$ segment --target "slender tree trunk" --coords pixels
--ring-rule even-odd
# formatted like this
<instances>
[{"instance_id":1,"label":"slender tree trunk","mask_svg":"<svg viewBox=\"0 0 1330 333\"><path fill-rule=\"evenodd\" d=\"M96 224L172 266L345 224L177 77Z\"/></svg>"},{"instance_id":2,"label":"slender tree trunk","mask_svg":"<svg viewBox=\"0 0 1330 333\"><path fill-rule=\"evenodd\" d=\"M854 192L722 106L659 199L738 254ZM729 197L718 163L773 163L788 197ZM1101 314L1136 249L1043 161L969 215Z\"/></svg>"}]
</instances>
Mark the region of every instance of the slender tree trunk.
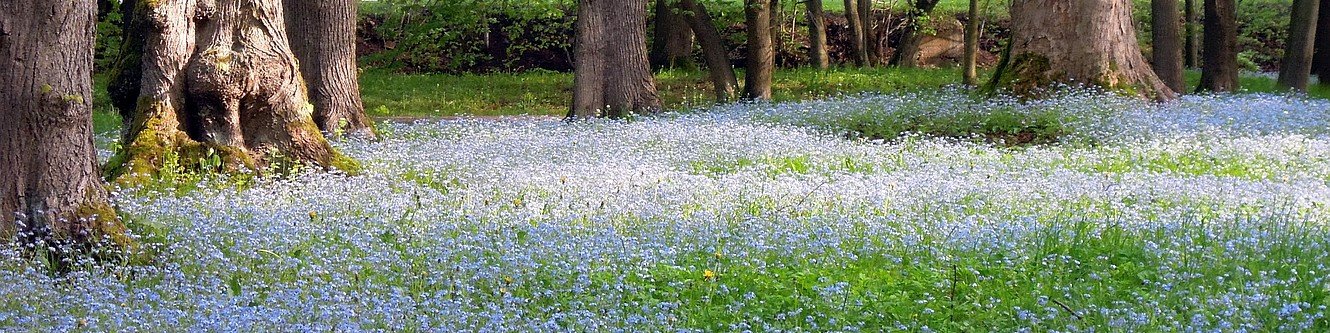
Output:
<instances>
[{"instance_id":1,"label":"slender tree trunk","mask_svg":"<svg viewBox=\"0 0 1330 333\"><path fill-rule=\"evenodd\" d=\"M294 164L309 164L356 173L357 164L334 151L313 121L314 108L308 99L297 61L287 41L282 6L275 0L221 0L197 2L193 0L160 0L148 5L126 3L135 9L130 33L124 50L134 50L122 56L118 73L110 90L115 104L125 114L124 145L108 165L108 174L123 181L135 182L158 173L161 167L172 163L193 168L205 167L198 162L213 153L224 162L222 168L231 170L261 168Z\"/></svg>"},{"instance_id":2,"label":"slender tree trunk","mask_svg":"<svg viewBox=\"0 0 1330 333\"><path fill-rule=\"evenodd\" d=\"M1185 87L1183 72L1183 62L1182 37L1179 13L1177 6L1177 0L1151 0L1152 24L1152 39L1153 43L1152 64L1155 71L1161 80L1171 89L1176 92L1184 91Z\"/></svg>"},{"instance_id":3,"label":"slender tree trunk","mask_svg":"<svg viewBox=\"0 0 1330 333\"><path fill-rule=\"evenodd\" d=\"M654 32L652 46L649 56L652 67L657 69L666 68L692 68L692 61L694 34L683 17L676 10L677 5L672 3L678 0L656 0L655 7Z\"/></svg>"},{"instance_id":4,"label":"slender tree trunk","mask_svg":"<svg viewBox=\"0 0 1330 333\"><path fill-rule=\"evenodd\" d=\"M822 0L806 0L806 4L808 12L808 21L810 45L809 56L813 65L820 69L828 69L830 66L830 60L827 48L827 39L825 15Z\"/></svg>"},{"instance_id":5,"label":"slender tree trunk","mask_svg":"<svg viewBox=\"0 0 1330 333\"><path fill-rule=\"evenodd\" d=\"M963 84L970 86L977 86L979 81L978 78L977 65L979 30L979 17L978 0L969 0L969 4L966 24L965 29L964 56L962 65L963 69Z\"/></svg>"},{"instance_id":6,"label":"slender tree trunk","mask_svg":"<svg viewBox=\"0 0 1330 333\"><path fill-rule=\"evenodd\" d=\"M1185 25L1185 52L1184 65L1188 68L1197 68L1200 64L1200 36L1199 21L1196 10L1195 0L1184 0Z\"/></svg>"},{"instance_id":7,"label":"slender tree trunk","mask_svg":"<svg viewBox=\"0 0 1330 333\"><path fill-rule=\"evenodd\" d=\"M1235 18L1235 0L1205 0L1203 51L1203 61L1201 81L1197 91L1206 91L1227 92L1236 91L1239 87L1237 57L1237 26Z\"/></svg>"},{"instance_id":8,"label":"slender tree trunk","mask_svg":"<svg viewBox=\"0 0 1330 333\"><path fill-rule=\"evenodd\" d=\"M1281 63L1281 69L1278 79L1279 86L1305 91L1309 82L1317 26L1318 22L1319 0L1294 0L1290 22L1290 31L1284 58Z\"/></svg>"},{"instance_id":9,"label":"slender tree trunk","mask_svg":"<svg viewBox=\"0 0 1330 333\"><path fill-rule=\"evenodd\" d=\"M844 7L845 13L848 23L848 30L851 32L852 46L851 56L857 67L864 67L869 65L866 42L866 38L860 16L858 12L857 0L844 0ZM863 2L869 0L859 0Z\"/></svg>"},{"instance_id":10,"label":"slender tree trunk","mask_svg":"<svg viewBox=\"0 0 1330 333\"><path fill-rule=\"evenodd\" d=\"M772 37L770 25L770 17L771 13L770 0L745 0L745 7L748 37L744 92L744 98L755 100L770 100L772 96L772 79L774 68L774 54Z\"/></svg>"},{"instance_id":11,"label":"slender tree trunk","mask_svg":"<svg viewBox=\"0 0 1330 333\"><path fill-rule=\"evenodd\" d=\"M891 65L900 67L911 68L918 67L919 63L919 49L924 35L920 33L925 27L921 23L921 17L927 17L941 0L913 0L914 4L910 11L906 17L907 23L903 29L899 47L896 52L891 61Z\"/></svg>"},{"instance_id":12,"label":"slender tree trunk","mask_svg":"<svg viewBox=\"0 0 1330 333\"><path fill-rule=\"evenodd\" d=\"M867 63L871 66L879 65L882 61L882 55L880 44L874 32L875 21L873 15L874 0L857 0L857 13L859 17L859 27L861 31L860 35L863 40L863 47L865 51L865 58Z\"/></svg>"},{"instance_id":13,"label":"slender tree trunk","mask_svg":"<svg viewBox=\"0 0 1330 333\"><path fill-rule=\"evenodd\" d=\"M733 66L728 57L728 49L724 44L724 40L715 26L710 15L702 4L692 0L681 0L680 4L684 10L684 15L701 45L706 65L715 91L717 102L725 102L734 99L737 95L738 85Z\"/></svg>"},{"instance_id":14,"label":"slender tree trunk","mask_svg":"<svg viewBox=\"0 0 1330 333\"><path fill-rule=\"evenodd\" d=\"M622 117L632 113L651 113L659 111L661 107L648 61L646 42L646 14L647 0L580 0L578 8L578 16L576 24L576 50L573 103L569 115L570 119L601 117Z\"/></svg>"},{"instance_id":15,"label":"slender tree trunk","mask_svg":"<svg viewBox=\"0 0 1330 333\"><path fill-rule=\"evenodd\" d=\"M994 77L993 85L1024 97L1038 97L1043 90L1057 83L1096 85L1107 89L1131 92L1154 100L1167 100L1175 98L1176 94L1159 79L1144 58L1139 48L1131 15L1131 0L1017 0L1012 3L1012 41L1006 56Z\"/></svg>"},{"instance_id":16,"label":"slender tree trunk","mask_svg":"<svg viewBox=\"0 0 1330 333\"><path fill-rule=\"evenodd\" d=\"M46 253L54 258L62 258L66 250L84 251L98 245L121 246L131 243L108 200L108 194L101 180L92 139L92 89L93 53L97 6L93 0L57 1L35 0L9 0L0 3L0 120L0 185L0 235L7 239L16 236L26 243L56 248L56 253Z\"/></svg>"},{"instance_id":17,"label":"slender tree trunk","mask_svg":"<svg viewBox=\"0 0 1330 333\"><path fill-rule=\"evenodd\" d=\"M1318 78L1319 84L1324 85L1330 84L1330 3L1325 3L1318 6L1318 17L1315 38L1312 71Z\"/></svg>"},{"instance_id":18,"label":"slender tree trunk","mask_svg":"<svg viewBox=\"0 0 1330 333\"><path fill-rule=\"evenodd\" d=\"M358 1L350 0L288 0L283 2L291 48L300 62L301 72L309 86L309 98L314 106L314 121L323 132L330 133L345 133L357 137L373 138L372 123L366 115L360 94L356 53L356 29Z\"/></svg>"}]
</instances>

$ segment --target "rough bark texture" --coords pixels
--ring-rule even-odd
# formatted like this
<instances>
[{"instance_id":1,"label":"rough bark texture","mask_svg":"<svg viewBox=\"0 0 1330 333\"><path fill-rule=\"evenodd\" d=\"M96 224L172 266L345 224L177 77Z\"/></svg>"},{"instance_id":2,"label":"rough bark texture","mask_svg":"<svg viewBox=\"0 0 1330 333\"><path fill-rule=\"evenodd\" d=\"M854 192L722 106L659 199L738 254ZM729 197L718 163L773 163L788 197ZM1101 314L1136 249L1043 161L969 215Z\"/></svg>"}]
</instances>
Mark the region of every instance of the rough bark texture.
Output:
<instances>
[{"instance_id":1,"label":"rough bark texture","mask_svg":"<svg viewBox=\"0 0 1330 333\"><path fill-rule=\"evenodd\" d=\"M1317 31L1319 4L1320 0L1294 0L1291 15L1289 34L1278 80L1279 86L1305 91L1308 85L1311 71L1314 43Z\"/></svg>"},{"instance_id":2,"label":"rough bark texture","mask_svg":"<svg viewBox=\"0 0 1330 333\"><path fill-rule=\"evenodd\" d=\"M652 68L692 68L692 61L694 34L687 23L686 18L678 12L677 0L656 0L655 5L654 31L651 51L648 55Z\"/></svg>"},{"instance_id":3,"label":"rough bark texture","mask_svg":"<svg viewBox=\"0 0 1330 333\"><path fill-rule=\"evenodd\" d=\"M873 15L874 0L858 0L856 4L858 7L856 12L859 17L859 28L861 31L860 35L863 39L863 47L865 51L866 62L871 66L879 65L883 60L881 45L880 41L876 38L877 34L874 33L875 23Z\"/></svg>"},{"instance_id":4,"label":"rough bark texture","mask_svg":"<svg viewBox=\"0 0 1330 333\"><path fill-rule=\"evenodd\" d=\"M1330 83L1330 3L1319 4L1316 33L1314 40L1314 52L1312 66L1312 73L1318 77L1319 84L1325 85Z\"/></svg>"},{"instance_id":5,"label":"rough bark texture","mask_svg":"<svg viewBox=\"0 0 1330 333\"><path fill-rule=\"evenodd\" d=\"M969 0L968 14L965 29L964 53L962 65L962 74L963 84L970 86L977 86L979 81L977 72L979 29L979 17L978 0Z\"/></svg>"},{"instance_id":6,"label":"rough bark texture","mask_svg":"<svg viewBox=\"0 0 1330 333\"><path fill-rule=\"evenodd\" d=\"M358 1L350 0L289 0L283 2L291 49L299 60L301 72L309 88L309 98L314 106L314 121L324 133L344 133L355 137L370 138L374 136L371 120L365 114L359 88L356 52L356 29Z\"/></svg>"},{"instance_id":7,"label":"rough bark texture","mask_svg":"<svg viewBox=\"0 0 1330 333\"><path fill-rule=\"evenodd\" d=\"M1200 64L1200 35L1199 20L1196 9L1195 0L1184 0L1185 37L1184 64L1186 68L1197 68Z\"/></svg>"},{"instance_id":8,"label":"rough bark texture","mask_svg":"<svg viewBox=\"0 0 1330 333\"><path fill-rule=\"evenodd\" d=\"M681 0L680 4L684 10L684 15L695 34L702 49L709 76L712 82L718 102L725 102L737 98L738 85L737 78L734 72L733 66L728 57L728 50L719 31L715 26L710 15L702 4L692 0Z\"/></svg>"},{"instance_id":9,"label":"rough bark texture","mask_svg":"<svg viewBox=\"0 0 1330 333\"><path fill-rule=\"evenodd\" d=\"M992 81L995 86L1025 97L1038 97L1043 89L1058 83L1078 85L1092 85L1158 100L1174 99L1177 95L1159 79L1141 54L1131 16L1132 0L1017 0L1012 3L1012 42Z\"/></svg>"},{"instance_id":10,"label":"rough bark texture","mask_svg":"<svg viewBox=\"0 0 1330 333\"><path fill-rule=\"evenodd\" d=\"M908 68L918 67L919 63L919 52L920 44L924 36L920 31L924 28L920 22L922 17L927 17L941 0L914 0L913 5L906 17L907 24L902 28L902 36L900 40L900 46L891 59L891 65Z\"/></svg>"},{"instance_id":11,"label":"rough bark texture","mask_svg":"<svg viewBox=\"0 0 1330 333\"><path fill-rule=\"evenodd\" d=\"M869 65L866 41L867 36L864 33L863 25L860 20L861 18L858 13L858 6L856 0L844 0L844 7L845 13L848 23L847 29L851 32L852 48L850 53L852 58L857 66L863 67ZM870 1L868 0L858 0L861 1Z\"/></svg>"},{"instance_id":12,"label":"rough bark texture","mask_svg":"<svg viewBox=\"0 0 1330 333\"><path fill-rule=\"evenodd\" d=\"M1203 63L1201 81L1197 91L1208 91L1227 92L1239 89L1237 57L1237 26L1235 18L1235 0L1205 0L1204 9Z\"/></svg>"},{"instance_id":13,"label":"rough bark texture","mask_svg":"<svg viewBox=\"0 0 1330 333\"><path fill-rule=\"evenodd\" d=\"M820 69L827 69L831 66L827 46L827 42L826 23L822 0L805 0L808 13L809 43L810 44L809 55L812 64Z\"/></svg>"},{"instance_id":14,"label":"rough bark texture","mask_svg":"<svg viewBox=\"0 0 1330 333\"><path fill-rule=\"evenodd\" d=\"M296 60L288 44L281 5L275 0L161 0L125 3L134 9L129 35L124 49L137 51L123 54L110 91L115 104L125 116L124 145L108 165L108 176L132 183L159 173L163 167L170 165L201 168L199 161L213 154L224 163L216 168L231 170L305 164L356 172L356 164L333 150L314 123L311 106Z\"/></svg>"},{"instance_id":15,"label":"rough bark texture","mask_svg":"<svg viewBox=\"0 0 1330 333\"><path fill-rule=\"evenodd\" d=\"M1151 0L1152 24L1152 65L1159 78L1171 89L1176 92L1184 91L1185 85L1183 74L1183 61L1182 38L1180 13L1177 7L1178 0Z\"/></svg>"},{"instance_id":16,"label":"rough bark texture","mask_svg":"<svg viewBox=\"0 0 1330 333\"><path fill-rule=\"evenodd\" d=\"M745 0L745 7L747 27L747 54L744 91L744 98L754 100L770 100L772 95L772 77L774 69L774 54L772 36L770 32L770 17L771 13L770 0Z\"/></svg>"},{"instance_id":17,"label":"rough bark texture","mask_svg":"<svg viewBox=\"0 0 1330 333\"><path fill-rule=\"evenodd\" d=\"M661 105L649 66L646 42L646 14L647 0L580 0L578 8L578 16L576 24L576 52L574 80L574 101L568 118L621 117L631 113L647 113L660 111Z\"/></svg>"},{"instance_id":18,"label":"rough bark texture","mask_svg":"<svg viewBox=\"0 0 1330 333\"><path fill-rule=\"evenodd\" d=\"M101 181L92 135L92 81L96 4L93 0L61 1L31 0L0 1L0 217L0 236L7 239L18 235L24 243L45 242L61 251L66 244L82 248L104 241L110 241L109 245L126 245L130 242L108 199L108 194Z\"/></svg>"}]
</instances>

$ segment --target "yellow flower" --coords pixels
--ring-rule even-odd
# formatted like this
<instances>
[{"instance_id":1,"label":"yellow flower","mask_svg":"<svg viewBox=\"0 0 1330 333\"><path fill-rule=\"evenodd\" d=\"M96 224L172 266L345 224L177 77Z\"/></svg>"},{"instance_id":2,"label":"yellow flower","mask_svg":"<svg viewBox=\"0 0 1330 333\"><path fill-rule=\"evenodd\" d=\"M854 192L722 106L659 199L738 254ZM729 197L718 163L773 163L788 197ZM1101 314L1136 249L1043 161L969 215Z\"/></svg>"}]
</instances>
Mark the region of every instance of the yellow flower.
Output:
<instances>
[{"instance_id":1,"label":"yellow flower","mask_svg":"<svg viewBox=\"0 0 1330 333\"><path fill-rule=\"evenodd\" d=\"M709 270L704 270L703 275L704 279L710 280L714 280L717 278L717 274L713 271L708 269Z\"/></svg>"},{"instance_id":2,"label":"yellow flower","mask_svg":"<svg viewBox=\"0 0 1330 333\"><path fill-rule=\"evenodd\" d=\"M514 280L512 277L508 276L505 277L504 278L504 282L508 284L512 284L514 281Z\"/></svg>"},{"instance_id":3,"label":"yellow flower","mask_svg":"<svg viewBox=\"0 0 1330 333\"><path fill-rule=\"evenodd\" d=\"M309 213L309 217L311 220L315 220L317 217L317 212L313 211L310 211Z\"/></svg>"},{"instance_id":4,"label":"yellow flower","mask_svg":"<svg viewBox=\"0 0 1330 333\"><path fill-rule=\"evenodd\" d=\"M714 255L717 259L721 259L723 256L723 255L720 251L716 251L714 254Z\"/></svg>"}]
</instances>

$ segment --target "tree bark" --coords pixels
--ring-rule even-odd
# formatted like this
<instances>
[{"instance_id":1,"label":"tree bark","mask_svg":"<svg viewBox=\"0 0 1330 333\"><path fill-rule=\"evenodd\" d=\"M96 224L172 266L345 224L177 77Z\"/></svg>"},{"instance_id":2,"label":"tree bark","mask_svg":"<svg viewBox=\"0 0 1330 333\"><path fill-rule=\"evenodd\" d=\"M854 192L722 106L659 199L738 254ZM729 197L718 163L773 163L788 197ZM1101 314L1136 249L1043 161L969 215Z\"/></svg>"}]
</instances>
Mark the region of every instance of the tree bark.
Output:
<instances>
[{"instance_id":1,"label":"tree bark","mask_svg":"<svg viewBox=\"0 0 1330 333\"><path fill-rule=\"evenodd\" d=\"M1177 0L1151 0L1152 24L1152 42L1153 46L1152 59L1152 65L1159 78L1171 89L1177 93L1185 90L1185 82L1183 74L1183 55L1179 12L1177 6Z\"/></svg>"},{"instance_id":2,"label":"tree bark","mask_svg":"<svg viewBox=\"0 0 1330 333\"><path fill-rule=\"evenodd\" d=\"M875 22L873 18L873 10L874 0L858 0L856 4L858 7L856 11L859 17L859 27L861 31L860 35L863 39L863 47L865 51L865 57L866 61L871 67L882 63L882 52L879 41L875 36L874 31Z\"/></svg>"},{"instance_id":3,"label":"tree bark","mask_svg":"<svg viewBox=\"0 0 1330 333\"><path fill-rule=\"evenodd\" d=\"M772 96L772 78L774 70L774 54L772 36L770 32L770 17L771 13L770 0L745 0L745 9L748 35L744 93L744 98L752 100L770 100Z\"/></svg>"},{"instance_id":4,"label":"tree bark","mask_svg":"<svg viewBox=\"0 0 1330 333\"><path fill-rule=\"evenodd\" d=\"M978 0L969 0L969 5L965 30L964 53L962 66L963 68L963 84L970 86L977 86L979 83L977 68L977 64L979 31L979 17Z\"/></svg>"},{"instance_id":5,"label":"tree bark","mask_svg":"<svg viewBox=\"0 0 1330 333\"><path fill-rule=\"evenodd\" d=\"M282 7L276 0L161 0L150 2L126 1L135 10L130 32L125 54L110 89L114 104L126 115L122 147L108 165L108 176L132 183L158 174L165 165L175 165L198 169L215 168L230 170L253 169L302 164L356 173L357 165L334 150L320 132L312 117L314 107L309 102L305 85L287 40ZM204 166L199 161L214 154L223 162L221 166Z\"/></svg>"},{"instance_id":6,"label":"tree bark","mask_svg":"<svg viewBox=\"0 0 1330 333\"><path fill-rule=\"evenodd\" d=\"M864 34L864 30L858 10L857 0L844 0L844 7L845 13L848 23L848 30L851 32L852 46L851 56L857 67L864 67L869 65L866 42L867 38ZM861 1L869 1L867 0L858 0Z\"/></svg>"},{"instance_id":7,"label":"tree bark","mask_svg":"<svg viewBox=\"0 0 1330 333\"><path fill-rule=\"evenodd\" d=\"M827 39L825 15L822 0L806 0L806 4L808 13L808 23L810 44L809 55L812 64L821 69L827 69L831 66L827 46Z\"/></svg>"},{"instance_id":8,"label":"tree bark","mask_svg":"<svg viewBox=\"0 0 1330 333\"><path fill-rule=\"evenodd\" d=\"M737 77L734 72L733 66L728 57L728 50L720 33L715 26L711 17L704 6L694 0L681 0L680 4L684 10L683 14L697 37L698 41L701 45L708 72L713 85L718 103L732 100L736 97L738 89Z\"/></svg>"},{"instance_id":9,"label":"tree bark","mask_svg":"<svg viewBox=\"0 0 1330 333\"><path fill-rule=\"evenodd\" d=\"M913 5L906 17L906 24L903 29L899 47L891 60L891 65L900 67L911 68L918 67L919 63L918 53L923 36L920 32L925 27L921 26L920 18L928 16L941 0L914 0Z\"/></svg>"},{"instance_id":10,"label":"tree bark","mask_svg":"<svg viewBox=\"0 0 1330 333\"><path fill-rule=\"evenodd\" d=\"M1012 5L1012 43L992 82L995 88L1004 88L1021 97L1039 97L1045 89L1056 84L1092 85L1158 100L1176 99L1176 94L1159 79L1144 58L1139 48L1131 15L1132 0L1015 0Z\"/></svg>"},{"instance_id":11,"label":"tree bark","mask_svg":"<svg viewBox=\"0 0 1330 333\"><path fill-rule=\"evenodd\" d=\"M1195 0L1184 0L1185 30L1185 36L1184 65L1188 68L1197 68L1200 64L1200 37L1199 20L1196 11Z\"/></svg>"},{"instance_id":12,"label":"tree bark","mask_svg":"<svg viewBox=\"0 0 1330 333\"><path fill-rule=\"evenodd\" d=\"M1315 40L1317 31L1319 4L1320 0L1294 0L1290 22L1289 36L1281 66L1278 82L1280 86L1306 92L1309 81Z\"/></svg>"},{"instance_id":13,"label":"tree bark","mask_svg":"<svg viewBox=\"0 0 1330 333\"><path fill-rule=\"evenodd\" d=\"M374 138L372 123L366 115L360 93L358 78L358 68L356 56L356 29L358 1L350 0L289 0L283 2L291 49L299 60L301 72L309 86L309 98L314 106L314 120L319 129L327 133L339 134L344 133L355 137Z\"/></svg>"},{"instance_id":14,"label":"tree bark","mask_svg":"<svg viewBox=\"0 0 1330 333\"><path fill-rule=\"evenodd\" d=\"M0 195L0 236L7 238L18 236L23 243L55 248L57 253L46 253L59 259L69 250L86 250L98 245L123 246L131 243L108 199L108 194L99 176L97 156L92 139L92 76L97 5L93 0L59 1L33 0L11 0L0 3L0 120Z\"/></svg>"},{"instance_id":15,"label":"tree bark","mask_svg":"<svg viewBox=\"0 0 1330 333\"><path fill-rule=\"evenodd\" d=\"M691 62L693 51L694 34L681 14L676 11L676 5L671 3L672 0L656 0L655 7L654 32L652 46L649 57L652 67L657 69L668 68L688 68L693 67Z\"/></svg>"},{"instance_id":16,"label":"tree bark","mask_svg":"<svg viewBox=\"0 0 1330 333\"><path fill-rule=\"evenodd\" d=\"M1325 85L1330 84L1330 3L1318 5L1318 16L1314 47L1312 71L1318 78L1318 84Z\"/></svg>"},{"instance_id":17,"label":"tree bark","mask_svg":"<svg viewBox=\"0 0 1330 333\"><path fill-rule=\"evenodd\" d=\"M1205 0L1204 7L1204 15L1203 60L1201 81L1197 91L1206 91L1227 92L1236 91L1239 87L1237 57L1237 26L1235 18L1235 0Z\"/></svg>"},{"instance_id":18,"label":"tree bark","mask_svg":"<svg viewBox=\"0 0 1330 333\"><path fill-rule=\"evenodd\" d=\"M647 0L580 0L578 8L578 16L576 24L576 53L574 79L574 100L568 117L572 119L600 117L622 117L632 113L650 113L659 111L661 107L648 61L646 41L646 14Z\"/></svg>"}]
</instances>

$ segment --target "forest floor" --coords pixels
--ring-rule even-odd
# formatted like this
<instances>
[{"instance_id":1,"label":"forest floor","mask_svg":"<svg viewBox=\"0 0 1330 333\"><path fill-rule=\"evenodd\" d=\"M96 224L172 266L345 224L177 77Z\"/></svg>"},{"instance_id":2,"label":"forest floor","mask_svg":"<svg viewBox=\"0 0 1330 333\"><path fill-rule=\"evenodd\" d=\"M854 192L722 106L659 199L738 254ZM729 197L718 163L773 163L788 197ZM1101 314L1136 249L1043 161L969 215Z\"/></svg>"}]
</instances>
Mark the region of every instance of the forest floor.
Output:
<instances>
[{"instance_id":1,"label":"forest floor","mask_svg":"<svg viewBox=\"0 0 1330 333\"><path fill-rule=\"evenodd\" d=\"M1329 331L1330 266L1330 101L1272 94L1189 96L1168 105L1078 90L1033 103L981 96L957 87L765 104L737 104L629 121L562 122L556 117L521 117L500 121L460 118L381 123L379 141L338 142L338 148L364 164L357 176L312 172L270 177L178 173L157 183L115 190L115 203L154 261L136 264L81 262L72 273L53 278L44 262L0 247L0 331L168 331L224 329L239 331L667 331L678 332L755 331ZM1036 133L1047 140L1014 146L979 133ZM105 156L114 134L97 139Z\"/></svg>"}]
</instances>

